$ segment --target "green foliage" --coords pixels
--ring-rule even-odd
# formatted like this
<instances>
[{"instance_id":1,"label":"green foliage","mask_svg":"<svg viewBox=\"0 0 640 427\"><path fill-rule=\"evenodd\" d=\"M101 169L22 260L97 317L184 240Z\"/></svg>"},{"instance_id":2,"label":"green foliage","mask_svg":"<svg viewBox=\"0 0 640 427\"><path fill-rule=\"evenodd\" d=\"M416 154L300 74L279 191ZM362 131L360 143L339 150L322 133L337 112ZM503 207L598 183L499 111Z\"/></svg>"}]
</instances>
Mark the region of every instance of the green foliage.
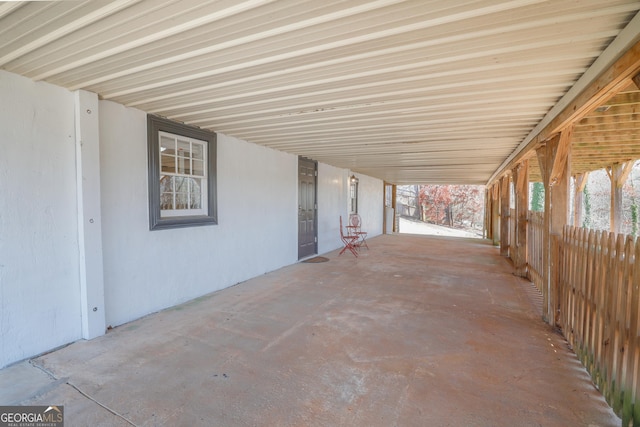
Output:
<instances>
[{"instance_id":1,"label":"green foliage","mask_svg":"<svg viewBox=\"0 0 640 427\"><path fill-rule=\"evenodd\" d=\"M583 199L584 201L584 212L582 228L590 228L591 226L591 205L590 196L587 185L586 184L583 191L584 195Z\"/></svg>"},{"instance_id":2,"label":"green foliage","mask_svg":"<svg viewBox=\"0 0 640 427\"><path fill-rule=\"evenodd\" d=\"M533 182L532 187L531 210L533 211L540 212L544 210L544 185L540 182Z\"/></svg>"}]
</instances>

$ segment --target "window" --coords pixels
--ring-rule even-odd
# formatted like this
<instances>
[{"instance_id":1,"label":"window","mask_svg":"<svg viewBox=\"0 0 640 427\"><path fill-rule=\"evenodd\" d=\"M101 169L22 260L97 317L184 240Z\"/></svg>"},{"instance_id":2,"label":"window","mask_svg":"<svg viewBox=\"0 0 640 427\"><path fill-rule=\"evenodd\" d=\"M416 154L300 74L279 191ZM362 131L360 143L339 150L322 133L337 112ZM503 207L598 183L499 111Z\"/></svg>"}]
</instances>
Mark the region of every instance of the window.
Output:
<instances>
[{"instance_id":1,"label":"window","mask_svg":"<svg viewBox=\"0 0 640 427\"><path fill-rule=\"evenodd\" d=\"M349 206L350 214L358 214L358 179L353 174L349 181Z\"/></svg>"},{"instance_id":2,"label":"window","mask_svg":"<svg viewBox=\"0 0 640 427\"><path fill-rule=\"evenodd\" d=\"M148 115L149 194L150 230L213 224L217 224L216 205L216 137L214 133L167 120L159 117Z\"/></svg>"}]
</instances>

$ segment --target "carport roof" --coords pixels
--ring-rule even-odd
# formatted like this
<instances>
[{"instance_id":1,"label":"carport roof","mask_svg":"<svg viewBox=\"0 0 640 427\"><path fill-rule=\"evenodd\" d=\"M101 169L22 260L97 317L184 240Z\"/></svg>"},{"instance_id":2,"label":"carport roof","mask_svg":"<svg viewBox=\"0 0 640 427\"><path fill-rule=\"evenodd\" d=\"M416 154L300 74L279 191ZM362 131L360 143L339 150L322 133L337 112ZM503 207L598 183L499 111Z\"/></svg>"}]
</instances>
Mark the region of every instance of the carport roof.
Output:
<instances>
[{"instance_id":1,"label":"carport roof","mask_svg":"<svg viewBox=\"0 0 640 427\"><path fill-rule=\"evenodd\" d=\"M283 0L153 1L119 0L112 1L0 2L0 68L67 88L91 91L105 99L256 143L376 177L395 184L434 183L484 184L505 164L574 85L586 85L638 41L640 19L635 19L640 2L627 0L522 0L500 1L493 0L339 1ZM600 124L615 128L617 123L588 122L584 129L595 130ZM624 149L636 156L640 150L634 138Z\"/></svg>"}]
</instances>

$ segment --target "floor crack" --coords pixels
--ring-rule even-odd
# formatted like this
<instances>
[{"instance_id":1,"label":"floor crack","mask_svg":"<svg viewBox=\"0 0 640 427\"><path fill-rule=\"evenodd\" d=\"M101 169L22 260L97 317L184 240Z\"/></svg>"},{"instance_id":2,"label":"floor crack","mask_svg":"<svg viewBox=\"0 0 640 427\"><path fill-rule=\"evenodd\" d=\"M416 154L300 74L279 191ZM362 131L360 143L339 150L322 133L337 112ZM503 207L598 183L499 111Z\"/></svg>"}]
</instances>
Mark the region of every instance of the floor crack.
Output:
<instances>
[{"instance_id":1,"label":"floor crack","mask_svg":"<svg viewBox=\"0 0 640 427\"><path fill-rule=\"evenodd\" d=\"M83 391L77 386L67 380L66 384L73 388L78 392L85 397L103 408L114 415L120 418L129 424L135 427L139 427L136 424L121 414L112 409L100 402L95 399L88 394Z\"/></svg>"},{"instance_id":2,"label":"floor crack","mask_svg":"<svg viewBox=\"0 0 640 427\"><path fill-rule=\"evenodd\" d=\"M120 418L132 426L138 427L136 424L121 414L110 408L97 400L82 390L77 386L70 382L68 378L64 378L60 379L56 377L53 373L42 366L35 363L32 359L29 363L34 367L42 371L43 372L57 383L64 383L68 385L74 389L83 396L109 412L119 418Z\"/></svg>"}]
</instances>

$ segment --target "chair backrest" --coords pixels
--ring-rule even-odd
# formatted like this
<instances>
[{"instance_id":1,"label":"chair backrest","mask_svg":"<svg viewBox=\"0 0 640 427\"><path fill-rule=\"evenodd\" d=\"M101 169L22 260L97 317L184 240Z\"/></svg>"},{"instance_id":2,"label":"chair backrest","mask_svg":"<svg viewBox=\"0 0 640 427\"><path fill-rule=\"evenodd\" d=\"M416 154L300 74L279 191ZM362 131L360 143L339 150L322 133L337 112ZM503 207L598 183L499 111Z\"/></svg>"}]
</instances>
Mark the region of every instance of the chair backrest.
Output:
<instances>
[{"instance_id":1,"label":"chair backrest","mask_svg":"<svg viewBox=\"0 0 640 427\"><path fill-rule=\"evenodd\" d=\"M340 235L342 240L346 242L355 238L351 235L349 233L345 233L343 229L343 225L342 216L340 216Z\"/></svg>"},{"instance_id":2,"label":"chair backrest","mask_svg":"<svg viewBox=\"0 0 640 427\"><path fill-rule=\"evenodd\" d=\"M350 221L350 225L359 229L361 226L361 218L359 214L351 214L349 219Z\"/></svg>"}]
</instances>

